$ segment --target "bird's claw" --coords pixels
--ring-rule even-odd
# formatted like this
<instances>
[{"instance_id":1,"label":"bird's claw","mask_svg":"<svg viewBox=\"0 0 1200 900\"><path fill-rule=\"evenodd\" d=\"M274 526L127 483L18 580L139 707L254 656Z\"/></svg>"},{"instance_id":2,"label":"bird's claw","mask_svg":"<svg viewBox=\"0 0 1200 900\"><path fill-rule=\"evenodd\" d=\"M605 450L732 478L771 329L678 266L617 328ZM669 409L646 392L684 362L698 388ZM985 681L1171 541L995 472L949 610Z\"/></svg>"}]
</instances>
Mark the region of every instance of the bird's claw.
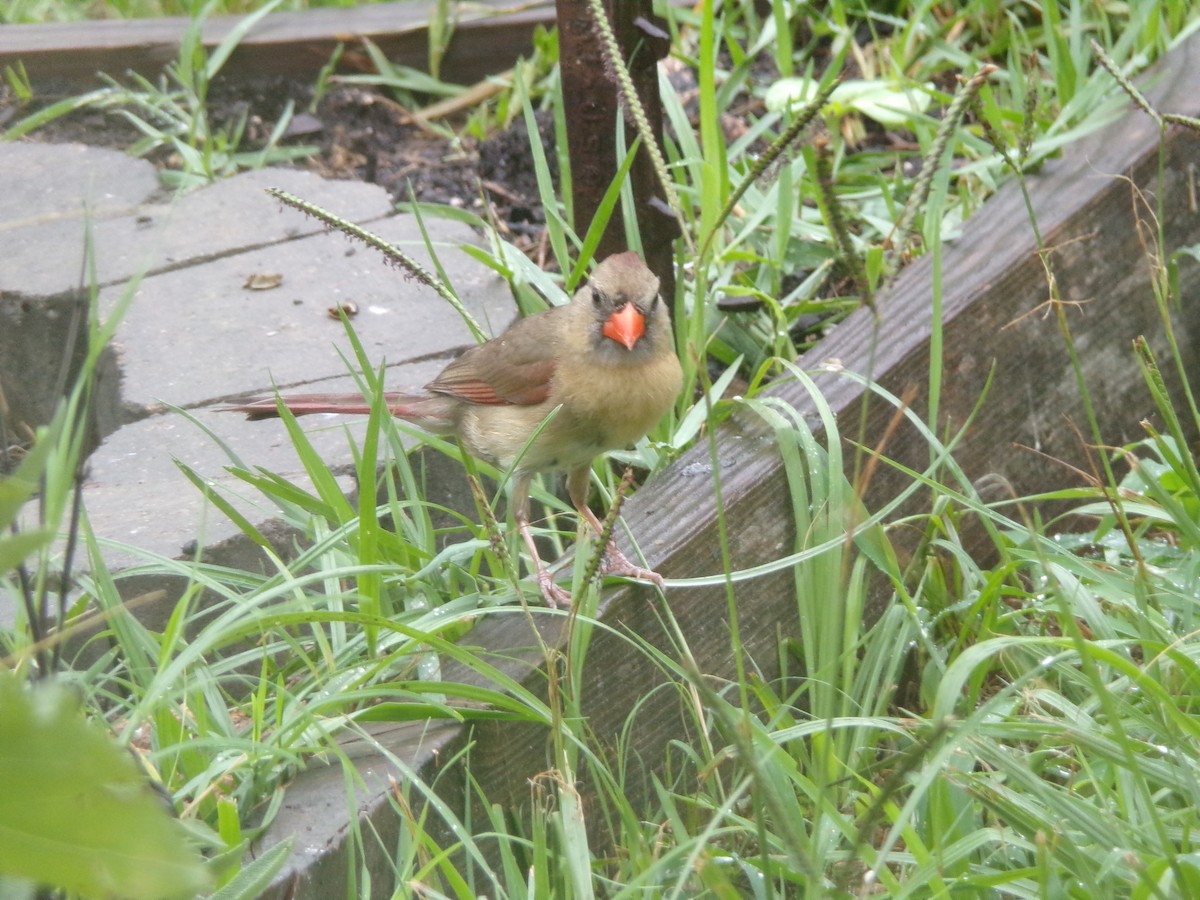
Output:
<instances>
[{"instance_id":1,"label":"bird's claw","mask_svg":"<svg viewBox=\"0 0 1200 900\"><path fill-rule=\"evenodd\" d=\"M664 579L660 574L652 570L634 564L619 550L614 542L610 541L606 547L599 568L600 574L605 576L610 575L644 581L649 581L660 589L664 589Z\"/></svg>"},{"instance_id":2,"label":"bird's claw","mask_svg":"<svg viewBox=\"0 0 1200 900\"><path fill-rule=\"evenodd\" d=\"M603 553L598 570L602 576L614 576L650 582L662 590L664 586L664 579L659 573L637 565L630 561L617 547L614 542L609 542ZM571 593L557 584L548 569L541 567L536 572L536 578L541 594L551 608L570 609L575 602Z\"/></svg>"},{"instance_id":3,"label":"bird's claw","mask_svg":"<svg viewBox=\"0 0 1200 900\"><path fill-rule=\"evenodd\" d=\"M570 592L557 585L548 569L542 568L536 576L541 594L551 608L561 608L570 609L573 605L573 598Z\"/></svg>"}]
</instances>

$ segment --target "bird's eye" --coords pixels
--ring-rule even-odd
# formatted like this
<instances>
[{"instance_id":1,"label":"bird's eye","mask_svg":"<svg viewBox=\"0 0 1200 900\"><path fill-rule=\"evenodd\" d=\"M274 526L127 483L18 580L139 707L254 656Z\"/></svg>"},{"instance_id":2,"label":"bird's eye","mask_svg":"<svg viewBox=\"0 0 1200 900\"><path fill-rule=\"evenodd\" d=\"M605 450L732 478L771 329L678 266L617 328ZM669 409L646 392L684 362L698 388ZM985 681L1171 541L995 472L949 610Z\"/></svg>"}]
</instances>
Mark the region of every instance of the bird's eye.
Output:
<instances>
[{"instance_id":1,"label":"bird's eye","mask_svg":"<svg viewBox=\"0 0 1200 900\"><path fill-rule=\"evenodd\" d=\"M592 288L592 299L595 307L600 307L604 300L604 296L598 289Z\"/></svg>"}]
</instances>

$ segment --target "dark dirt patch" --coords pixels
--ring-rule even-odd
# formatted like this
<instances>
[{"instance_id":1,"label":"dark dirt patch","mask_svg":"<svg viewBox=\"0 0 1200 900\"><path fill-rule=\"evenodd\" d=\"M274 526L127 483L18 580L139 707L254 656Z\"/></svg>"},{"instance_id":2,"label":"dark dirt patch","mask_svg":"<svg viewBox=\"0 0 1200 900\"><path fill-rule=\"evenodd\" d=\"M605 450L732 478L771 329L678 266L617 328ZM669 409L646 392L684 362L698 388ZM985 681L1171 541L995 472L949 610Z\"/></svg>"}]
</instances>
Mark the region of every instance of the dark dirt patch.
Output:
<instances>
[{"instance_id":1,"label":"dark dirt patch","mask_svg":"<svg viewBox=\"0 0 1200 900\"><path fill-rule=\"evenodd\" d=\"M545 228L527 135L523 122L483 142L448 140L414 120L408 111L382 92L363 87L334 87L313 106L314 86L284 77L263 76L244 78L220 78L212 84L206 103L212 129L232 128L245 119L242 149L253 150L263 147L290 104L294 111L282 145L317 147L315 154L294 164L331 178L368 181L386 188L396 202L408 201L410 188L417 201L446 204L473 210L494 220L514 243L532 252ZM85 108L50 122L24 139L51 143L76 142L117 149L128 149L144 136L120 111ZM68 89L52 84L39 84L33 101L23 107L9 89L0 86L0 128L6 128L51 103L80 93L78 86ZM176 168L179 163L168 149L158 149L146 156L161 168ZM544 122L539 129L549 162L555 163L553 127Z\"/></svg>"}]
</instances>

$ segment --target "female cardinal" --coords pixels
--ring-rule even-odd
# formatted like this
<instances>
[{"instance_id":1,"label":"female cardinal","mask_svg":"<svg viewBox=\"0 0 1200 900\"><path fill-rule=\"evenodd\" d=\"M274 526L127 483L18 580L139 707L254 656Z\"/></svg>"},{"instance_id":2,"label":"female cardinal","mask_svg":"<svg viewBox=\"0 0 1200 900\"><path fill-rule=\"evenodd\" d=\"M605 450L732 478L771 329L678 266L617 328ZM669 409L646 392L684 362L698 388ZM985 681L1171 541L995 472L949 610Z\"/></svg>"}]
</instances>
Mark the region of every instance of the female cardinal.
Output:
<instances>
[{"instance_id":1,"label":"female cardinal","mask_svg":"<svg viewBox=\"0 0 1200 900\"><path fill-rule=\"evenodd\" d=\"M539 557L529 526L531 478L536 472L566 469L569 498L581 516L600 534L602 525L586 504L592 459L606 451L626 447L644 436L671 407L682 387L682 371L675 352L668 309L658 293L659 281L634 252L627 252L606 258L570 303L521 320L497 337L462 354L419 394L387 393L390 413L438 435L455 435L472 454L506 470L515 464L513 488L514 517L528 549L541 592L551 606L570 605L570 594L558 586ZM282 400L292 413L368 413L370 407L357 395L301 395ZM663 584L659 574L634 565L609 541L601 571ZM234 407L256 420L279 414L274 399ZM545 426L527 449L526 442L546 422Z\"/></svg>"}]
</instances>

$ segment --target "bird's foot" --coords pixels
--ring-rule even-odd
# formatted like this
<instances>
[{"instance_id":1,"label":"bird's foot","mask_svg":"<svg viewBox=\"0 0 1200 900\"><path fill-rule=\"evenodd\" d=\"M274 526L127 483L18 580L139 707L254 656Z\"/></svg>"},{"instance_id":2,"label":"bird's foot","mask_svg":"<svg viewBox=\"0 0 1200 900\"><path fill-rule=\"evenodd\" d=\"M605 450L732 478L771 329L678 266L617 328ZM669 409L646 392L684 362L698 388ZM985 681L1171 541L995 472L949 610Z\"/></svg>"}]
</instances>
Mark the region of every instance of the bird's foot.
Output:
<instances>
[{"instance_id":1,"label":"bird's foot","mask_svg":"<svg viewBox=\"0 0 1200 900\"><path fill-rule=\"evenodd\" d=\"M573 604L573 598L570 592L556 584L549 570L544 567L539 567L536 576L541 594L551 608L561 608L570 609Z\"/></svg>"},{"instance_id":2,"label":"bird's foot","mask_svg":"<svg viewBox=\"0 0 1200 900\"><path fill-rule=\"evenodd\" d=\"M654 571L637 565L632 562L619 550L614 542L610 541L606 547L599 568L600 575L611 575L650 582L657 586L660 590L664 588L664 580L661 575Z\"/></svg>"},{"instance_id":3,"label":"bird's foot","mask_svg":"<svg viewBox=\"0 0 1200 900\"><path fill-rule=\"evenodd\" d=\"M664 581L661 575L654 571L634 564L610 541L604 550L598 570L601 576L614 576L650 582L662 590L664 586ZM535 575L541 594L551 608L570 609L575 602L571 592L558 585L549 570L543 566L538 566Z\"/></svg>"}]
</instances>

